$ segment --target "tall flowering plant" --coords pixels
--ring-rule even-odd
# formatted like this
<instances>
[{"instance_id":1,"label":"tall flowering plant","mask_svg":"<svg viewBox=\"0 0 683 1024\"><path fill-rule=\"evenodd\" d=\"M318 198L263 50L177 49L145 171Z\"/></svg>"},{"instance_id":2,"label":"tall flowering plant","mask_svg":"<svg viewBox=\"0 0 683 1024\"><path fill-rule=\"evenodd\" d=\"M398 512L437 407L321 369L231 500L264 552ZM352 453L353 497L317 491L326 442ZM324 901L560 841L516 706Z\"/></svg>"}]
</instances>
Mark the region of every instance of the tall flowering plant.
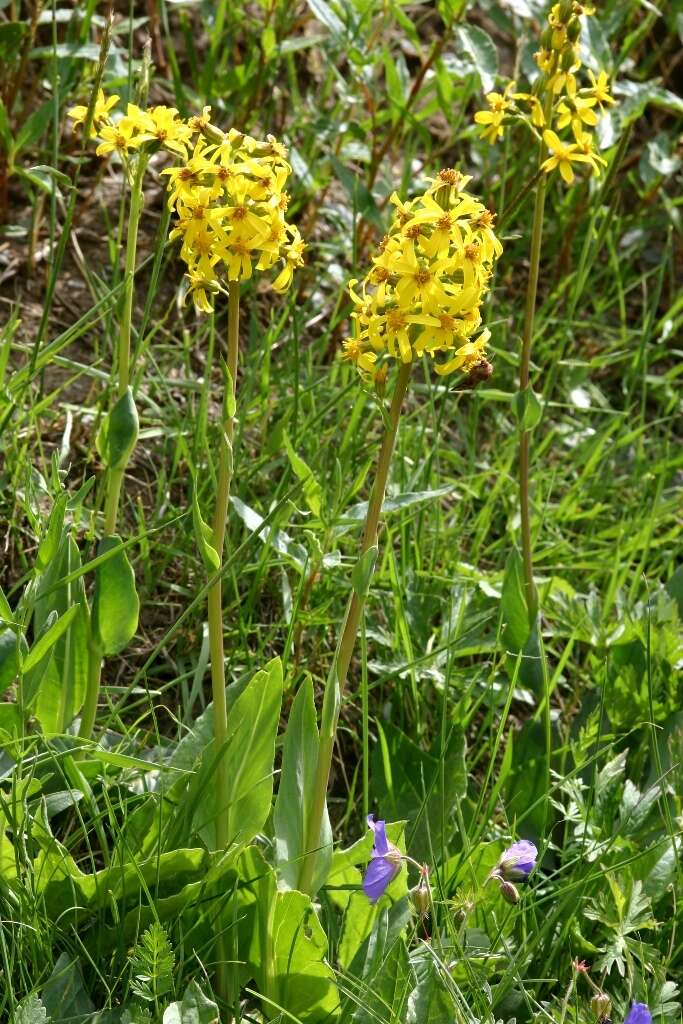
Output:
<instances>
[{"instance_id":1,"label":"tall flowering plant","mask_svg":"<svg viewBox=\"0 0 683 1024\"><path fill-rule=\"evenodd\" d=\"M535 58L540 73L529 91L518 91L514 81L508 83L502 93L492 92L487 95L488 108L475 113L475 121L482 126L482 136L492 144L502 139L511 126L521 122L538 142L538 168L532 231L530 261L520 362L520 400L518 406L520 426L519 466L521 527L526 599L531 629L535 625L538 609L538 598L533 572L529 491L529 460L530 436L537 407L530 385L530 362L540 264L544 211L549 177L557 170L567 186L574 182L576 170L582 168L597 176L606 162L596 151L594 134L601 110L614 103L606 73L601 70L597 76L590 70L584 73L580 55L582 19L595 13L591 7L576 0L562 0L551 7Z\"/></svg>"},{"instance_id":2,"label":"tall flowering plant","mask_svg":"<svg viewBox=\"0 0 683 1024\"><path fill-rule=\"evenodd\" d=\"M223 363L224 395L219 447L216 499L211 527L202 520L195 492L192 502L197 539L210 577L208 612L215 742L219 758L225 751L228 731L225 679L221 575L232 472L238 362L240 285L256 272L273 271L272 289L284 293L291 284L295 268L303 264L304 245L297 228L285 220L289 198L284 186L291 172L284 147L271 136L261 142L234 129L225 133L210 122L210 107L205 107L202 114L189 122L199 135L180 165L161 172L168 177L169 207L175 214L169 238L180 241L180 257L186 265L187 288L198 311L212 313L216 296L223 292L228 298L227 354ZM224 759L217 766L216 848L224 849L228 844L230 807Z\"/></svg>"},{"instance_id":3,"label":"tall flowering plant","mask_svg":"<svg viewBox=\"0 0 683 1024\"><path fill-rule=\"evenodd\" d=\"M373 383L382 394L390 367L397 367L392 398L385 419L385 430L377 463L350 596L324 693L315 782L297 888L312 895L321 877L319 862L330 852L325 840L326 794L339 715L362 612L376 563L379 521L403 404L415 362L425 356L443 377L460 371L473 377L490 375L491 367L486 358L486 345L491 333L482 327L481 306L495 262L503 249L493 229L493 215L466 188L470 179L454 169L444 169L433 178L423 193L404 203L395 193L392 199L395 211L392 223L362 282L351 280L348 291L353 304L351 337L344 342L343 357L354 364L362 378Z\"/></svg>"}]
</instances>

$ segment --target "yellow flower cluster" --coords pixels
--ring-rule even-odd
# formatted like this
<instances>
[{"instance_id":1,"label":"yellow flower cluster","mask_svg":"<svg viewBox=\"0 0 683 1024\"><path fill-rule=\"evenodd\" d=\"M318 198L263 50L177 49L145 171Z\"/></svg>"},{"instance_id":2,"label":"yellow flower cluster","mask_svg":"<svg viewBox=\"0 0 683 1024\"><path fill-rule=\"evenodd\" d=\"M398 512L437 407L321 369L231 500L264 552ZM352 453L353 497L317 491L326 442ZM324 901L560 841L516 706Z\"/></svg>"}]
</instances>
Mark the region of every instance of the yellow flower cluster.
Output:
<instances>
[{"instance_id":1,"label":"yellow flower cluster","mask_svg":"<svg viewBox=\"0 0 683 1024\"><path fill-rule=\"evenodd\" d=\"M580 16L594 14L593 10L576 0L562 0L552 6L535 58L542 73L532 93L516 92L516 82L510 82L502 94L493 91L486 96L489 109L475 113L475 121L483 126L482 137L493 144L503 137L506 126L522 119L537 134L542 131L542 139L548 154L542 165L543 172L549 173L557 167L566 183L574 181L574 164L587 164L596 175L605 161L596 153L591 132L598 123L598 110L615 102L610 94L607 74L602 70L597 77L589 70L589 84L580 89L578 77L581 67L579 52L581 25Z\"/></svg>"},{"instance_id":2,"label":"yellow flower cluster","mask_svg":"<svg viewBox=\"0 0 683 1024\"><path fill-rule=\"evenodd\" d=\"M284 148L271 136L260 142L233 129L225 135L207 122L190 155L180 166L161 172L169 177L169 205L178 218L170 236L181 239L181 256L187 264L191 291L197 308L207 312L212 309L209 295L218 291L223 275L230 281L249 280L254 269L261 271L269 269L282 259L282 265L272 284L275 291L284 292L289 288L296 267L303 265L304 243L297 228L286 221L285 213L290 199L284 187L291 170Z\"/></svg>"},{"instance_id":3,"label":"yellow flower cluster","mask_svg":"<svg viewBox=\"0 0 683 1024\"><path fill-rule=\"evenodd\" d=\"M169 206L178 217L169 238L181 238L181 256L188 268L189 290L197 308L208 313L213 309L209 296L221 290L221 277L234 281L250 279L254 268L260 271L272 268L281 259L281 266L271 286L280 293L289 289L295 268L303 264L304 244L297 229L284 218L289 199L284 187L291 170L285 149L270 135L264 143L234 130L224 133L210 122L211 107L204 107L201 114L184 121L173 107L156 106L146 111L129 102L125 114L115 121L110 114L120 97L106 95L100 90L95 105L91 133L100 139L96 154L105 157L116 152L125 164L134 152L150 153L162 147L181 160L180 165L161 172L169 177ZM67 112L76 127L85 123L87 107L78 105Z\"/></svg>"},{"instance_id":4,"label":"yellow flower cluster","mask_svg":"<svg viewBox=\"0 0 683 1024\"><path fill-rule=\"evenodd\" d=\"M471 179L450 168L437 174L424 194L404 204L395 192L390 199L396 207L393 223L359 289L357 279L349 282L349 292L355 307L352 317L354 328L352 337L344 342L343 357L355 363L361 374L373 377L386 372L379 362L385 356L407 363L426 353L434 358L435 371L443 376L458 370L468 373L484 360L488 329L474 337L481 325L480 307L495 262L503 248L493 229L494 215L464 189ZM445 355L444 361L437 362L438 355Z\"/></svg>"}]
</instances>

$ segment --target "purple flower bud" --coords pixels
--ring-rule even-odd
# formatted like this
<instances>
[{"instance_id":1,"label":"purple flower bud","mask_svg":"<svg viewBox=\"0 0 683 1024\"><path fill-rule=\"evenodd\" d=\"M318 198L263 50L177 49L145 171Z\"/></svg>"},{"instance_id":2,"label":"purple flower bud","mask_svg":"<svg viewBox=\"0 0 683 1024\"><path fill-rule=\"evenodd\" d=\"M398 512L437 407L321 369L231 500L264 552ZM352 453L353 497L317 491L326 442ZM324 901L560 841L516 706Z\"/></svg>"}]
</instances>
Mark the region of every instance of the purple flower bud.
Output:
<instances>
[{"instance_id":1,"label":"purple flower bud","mask_svg":"<svg viewBox=\"0 0 683 1024\"><path fill-rule=\"evenodd\" d=\"M510 847L503 853L495 869L497 875L508 881L526 881L536 865L536 860L538 853L536 846L532 842L525 840L521 840ZM641 1024L641 1022L635 1022L635 1024Z\"/></svg>"},{"instance_id":2,"label":"purple flower bud","mask_svg":"<svg viewBox=\"0 0 683 1024\"><path fill-rule=\"evenodd\" d=\"M370 862L363 881L363 889L371 903L375 903L382 896L389 885L400 872L402 864L402 855L398 848L387 840L384 820L375 822L373 815L368 815L368 827L374 832L374 842Z\"/></svg>"},{"instance_id":3,"label":"purple flower bud","mask_svg":"<svg viewBox=\"0 0 683 1024\"><path fill-rule=\"evenodd\" d=\"M625 1020L624 1024L652 1024L652 1016L648 1006L644 1003L633 1002L630 1010Z\"/></svg>"}]
</instances>

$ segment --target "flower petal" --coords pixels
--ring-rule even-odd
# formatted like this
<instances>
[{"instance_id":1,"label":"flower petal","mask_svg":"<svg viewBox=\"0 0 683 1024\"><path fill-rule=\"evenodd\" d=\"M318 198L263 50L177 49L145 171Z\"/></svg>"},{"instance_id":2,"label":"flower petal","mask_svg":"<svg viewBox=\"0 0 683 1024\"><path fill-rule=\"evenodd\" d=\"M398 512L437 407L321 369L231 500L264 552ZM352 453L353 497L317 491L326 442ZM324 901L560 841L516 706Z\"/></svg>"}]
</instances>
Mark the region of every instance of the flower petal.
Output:
<instances>
[{"instance_id":1,"label":"flower petal","mask_svg":"<svg viewBox=\"0 0 683 1024\"><path fill-rule=\"evenodd\" d=\"M372 858L363 880L363 890L371 902L375 903L384 893L386 889L400 871L401 866L400 862L390 862L380 855Z\"/></svg>"}]
</instances>

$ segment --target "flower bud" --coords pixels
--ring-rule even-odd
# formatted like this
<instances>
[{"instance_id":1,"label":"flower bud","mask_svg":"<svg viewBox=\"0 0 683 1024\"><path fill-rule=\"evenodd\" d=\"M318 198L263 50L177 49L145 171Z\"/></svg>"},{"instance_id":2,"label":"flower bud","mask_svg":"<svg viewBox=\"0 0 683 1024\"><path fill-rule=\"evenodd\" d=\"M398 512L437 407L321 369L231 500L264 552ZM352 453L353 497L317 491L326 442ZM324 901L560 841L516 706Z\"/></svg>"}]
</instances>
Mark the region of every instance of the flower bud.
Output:
<instances>
[{"instance_id":1,"label":"flower bud","mask_svg":"<svg viewBox=\"0 0 683 1024\"><path fill-rule=\"evenodd\" d=\"M560 5L559 16L562 22L566 23L573 14L574 4L573 0L563 0Z\"/></svg>"},{"instance_id":2,"label":"flower bud","mask_svg":"<svg viewBox=\"0 0 683 1024\"><path fill-rule=\"evenodd\" d=\"M503 878L498 878L501 894L507 902L513 905L517 904L521 898L516 887L510 882Z\"/></svg>"},{"instance_id":3,"label":"flower bud","mask_svg":"<svg viewBox=\"0 0 683 1024\"><path fill-rule=\"evenodd\" d=\"M610 1016L611 1008L611 1000L605 993L600 992L595 994L591 1000L591 1009L597 1019L607 1018Z\"/></svg>"},{"instance_id":4,"label":"flower bud","mask_svg":"<svg viewBox=\"0 0 683 1024\"><path fill-rule=\"evenodd\" d=\"M581 24L578 18L572 18L567 27L567 35L570 41L573 43L577 41L581 32Z\"/></svg>"},{"instance_id":5,"label":"flower bud","mask_svg":"<svg viewBox=\"0 0 683 1024\"><path fill-rule=\"evenodd\" d=\"M376 394L381 398L384 397L386 390L386 384L389 368L388 363L384 363L374 374L374 386Z\"/></svg>"},{"instance_id":6,"label":"flower bud","mask_svg":"<svg viewBox=\"0 0 683 1024\"><path fill-rule=\"evenodd\" d=\"M421 917L425 917L428 913L431 905L431 892L426 869L423 869L423 873L418 884L409 892L409 896L414 908Z\"/></svg>"}]
</instances>

